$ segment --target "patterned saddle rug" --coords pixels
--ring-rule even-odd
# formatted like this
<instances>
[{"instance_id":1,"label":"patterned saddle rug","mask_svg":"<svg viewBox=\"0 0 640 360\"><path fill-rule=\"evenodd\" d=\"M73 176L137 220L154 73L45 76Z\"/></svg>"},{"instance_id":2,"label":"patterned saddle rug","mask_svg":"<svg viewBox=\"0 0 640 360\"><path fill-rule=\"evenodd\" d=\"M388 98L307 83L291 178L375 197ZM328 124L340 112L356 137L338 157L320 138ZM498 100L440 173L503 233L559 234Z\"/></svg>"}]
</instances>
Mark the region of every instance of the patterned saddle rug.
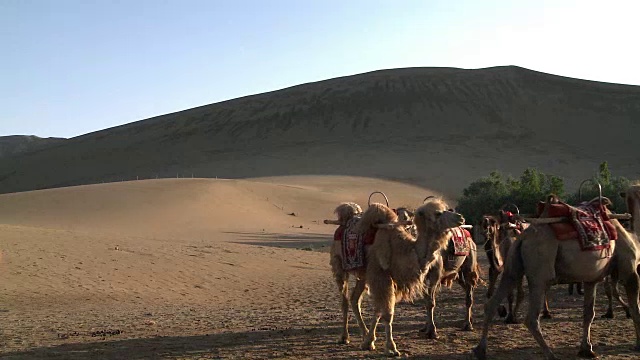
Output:
<instances>
[{"instance_id":1,"label":"patterned saddle rug","mask_svg":"<svg viewBox=\"0 0 640 360\"><path fill-rule=\"evenodd\" d=\"M558 240L578 239L582 250L585 251L595 251L610 248L610 242L617 239L617 232L615 228L611 223L603 206L597 203L583 203L576 207L561 202L557 204L546 204L542 202L537 206L538 215L544 211L545 205L548 206L548 217L567 217L570 221L567 223L554 223L550 224Z\"/></svg>"},{"instance_id":2,"label":"patterned saddle rug","mask_svg":"<svg viewBox=\"0 0 640 360\"><path fill-rule=\"evenodd\" d=\"M375 237L376 230L370 230L362 234L357 232L357 224L360 219L358 216L351 219L344 225L339 226L334 233L334 241L341 241L342 259L342 268L347 271L363 267L366 265L366 258L365 245L372 245Z\"/></svg>"},{"instance_id":3,"label":"patterned saddle rug","mask_svg":"<svg viewBox=\"0 0 640 360\"><path fill-rule=\"evenodd\" d=\"M449 242L447 250L449 254L457 256L468 256L471 248L470 242L471 240L471 235L469 231L460 227L456 227L448 230L452 233L452 237Z\"/></svg>"}]
</instances>

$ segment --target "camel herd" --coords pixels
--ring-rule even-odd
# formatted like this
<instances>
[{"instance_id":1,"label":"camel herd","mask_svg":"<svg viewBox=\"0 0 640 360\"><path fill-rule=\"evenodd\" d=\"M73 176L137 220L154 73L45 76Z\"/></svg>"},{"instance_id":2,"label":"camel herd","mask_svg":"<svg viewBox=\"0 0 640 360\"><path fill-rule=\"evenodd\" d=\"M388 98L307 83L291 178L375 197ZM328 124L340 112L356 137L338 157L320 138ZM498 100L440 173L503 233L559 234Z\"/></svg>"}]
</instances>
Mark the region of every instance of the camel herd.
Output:
<instances>
[{"instance_id":1,"label":"camel herd","mask_svg":"<svg viewBox=\"0 0 640 360\"><path fill-rule=\"evenodd\" d=\"M362 350L375 350L377 324L382 320L385 328L385 354L392 356L401 355L393 338L393 320L396 303L424 298L426 306L426 325L422 330L430 340L437 337L434 315L437 291L442 284L450 286L454 281L464 287L466 303L466 319L463 330L472 331L473 289L483 281L475 244L466 229L464 217L450 208L443 199L428 198L415 211L405 208L391 209L388 204L370 203L365 211L357 203L342 203L334 210L339 220L326 220L325 223L338 225L331 248L330 265L341 294L343 325L340 343L350 343L348 328L350 307L363 335ZM611 203L606 197L599 197L583 205L594 209L594 222L607 223L599 234L610 234L598 243L585 244L585 237L561 238L554 223L563 221L553 215L558 199L551 197L539 204L541 211L536 218L526 223L520 215L500 209L498 215L483 216L481 236L489 263L489 281L481 340L471 352L473 358L486 360L490 327L496 314L504 315L506 323L517 323L518 308L524 298L523 279L527 280L529 305L524 323L542 349L545 359L557 359L545 340L539 322L540 315L549 316L546 294L550 286L557 284L580 284L584 290L583 333L578 355L587 358L597 357L592 348L590 328L595 315L596 284L604 281L610 309L605 316L612 316L611 303L614 296L621 302L634 324L636 335L635 351L640 351L640 313L639 302L640 280L640 244L637 234L640 230L640 183L631 186L621 195L625 198L631 218L628 230L606 206ZM373 309L373 318L369 326L364 321L361 310L362 297L367 289ZM623 301L617 291L618 283L625 287L628 303ZM574 222L580 209L562 203L571 213ZM355 287L349 292L349 279L355 277ZM574 228L584 236L584 228ZM569 226L567 218L563 218L565 227ZM501 305L506 298L508 307Z\"/></svg>"}]
</instances>

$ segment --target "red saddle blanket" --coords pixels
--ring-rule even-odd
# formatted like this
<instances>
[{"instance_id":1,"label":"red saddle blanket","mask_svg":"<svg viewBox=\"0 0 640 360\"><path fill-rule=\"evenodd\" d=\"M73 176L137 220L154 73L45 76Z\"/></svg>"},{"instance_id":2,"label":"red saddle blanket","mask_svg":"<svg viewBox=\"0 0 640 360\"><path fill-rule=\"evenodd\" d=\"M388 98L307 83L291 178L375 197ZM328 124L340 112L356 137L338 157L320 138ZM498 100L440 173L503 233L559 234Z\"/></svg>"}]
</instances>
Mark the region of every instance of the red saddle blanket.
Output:
<instances>
[{"instance_id":1,"label":"red saddle blanket","mask_svg":"<svg viewBox=\"0 0 640 360\"><path fill-rule=\"evenodd\" d=\"M356 232L356 225L360 219L357 216L348 221L346 225L342 225L337 228L334 234L334 241L341 240L342 244L342 265L344 270L351 270L366 266L366 257L365 246L373 244L375 238L376 230L374 229L370 229L363 234Z\"/></svg>"},{"instance_id":2,"label":"red saddle blanket","mask_svg":"<svg viewBox=\"0 0 640 360\"><path fill-rule=\"evenodd\" d=\"M469 241L471 241L471 236L470 232L465 229L460 227L448 229L452 233L452 237L448 245L448 252L456 256L468 256L471 248Z\"/></svg>"},{"instance_id":3,"label":"red saddle blanket","mask_svg":"<svg viewBox=\"0 0 640 360\"><path fill-rule=\"evenodd\" d=\"M605 208L598 204L593 204L584 203L576 207L563 203L549 205L548 217L567 217L570 222L562 223L554 223L550 224L558 240L578 239L583 251L594 251L610 248L610 241L617 240L617 232L607 215ZM545 202L540 202L537 207L538 215L542 213L545 207Z\"/></svg>"}]
</instances>

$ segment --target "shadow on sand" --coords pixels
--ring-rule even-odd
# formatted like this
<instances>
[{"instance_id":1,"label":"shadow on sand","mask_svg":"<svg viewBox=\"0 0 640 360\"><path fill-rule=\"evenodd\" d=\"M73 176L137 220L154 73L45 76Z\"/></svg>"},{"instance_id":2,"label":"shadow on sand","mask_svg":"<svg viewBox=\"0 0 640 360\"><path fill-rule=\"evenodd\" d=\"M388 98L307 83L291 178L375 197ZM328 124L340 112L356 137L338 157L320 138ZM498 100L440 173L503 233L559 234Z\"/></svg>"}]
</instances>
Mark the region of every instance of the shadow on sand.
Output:
<instances>
[{"instance_id":1,"label":"shadow on sand","mask_svg":"<svg viewBox=\"0 0 640 360\"><path fill-rule=\"evenodd\" d=\"M237 235L238 240L234 243L262 246L284 248L292 248L312 250L316 250L330 246L333 239L331 235L314 233L288 234L280 233L258 232L225 232L228 234L232 234Z\"/></svg>"},{"instance_id":2,"label":"shadow on sand","mask_svg":"<svg viewBox=\"0 0 640 360\"><path fill-rule=\"evenodd\" d=\"M365 358L385 358L382 349L384 345L380 338L377 343L378 349L374 352L359 350L360 336L356 329L352 328L352 344L342 345L335 343L340 331L338 326L322 328L294 328L282 330L251 331L180 337L161 337L68 344L58 346L38 348L28 351L3 354L1 359L62 359L69 360L92 359L154 359L181 358L208 359L231 358L261 359L276 358L309 358L342 359ZM416 333L415 339L404 338L403 342L424 342L418 346L404 352L402 358L411 359L421 359L427 357L433 360L457 360L468 359L471 348L467 349L459 349L454 353L442 354L430 354L429 340L420 339ZM491 358L500 359L541 359L542 355L537 346L520 348L496 352L491 351ZM553 350L562 358L573 359L578 351L576 347L558 347ZM630 350L605 346L597 346L599 352L636 355Z\"/></svg>"},{"instance_id":3,"label":"shadow on sand","mask_svg":"<svg viewBox=\"0 0 640 360\"><path fill-rule=\"evenodd\" d=\"M348 345L340 345L335 342L341 330L336 326L323 328L295 328L284 330L253 331L179 337L161 337L69 344L50 347L37 348L29 351L9 353L0 357L4 359L62 359L69 360L92 359L152 359L185 358L209 359L228 358L266 359L271 358L320 358L343 359L382 357L381 351L370 353L358 349L360 338L353 328L353 342ZM452 356L442 356L429 357L438 360L452 359Z\"/></svg>"}]
</instances>

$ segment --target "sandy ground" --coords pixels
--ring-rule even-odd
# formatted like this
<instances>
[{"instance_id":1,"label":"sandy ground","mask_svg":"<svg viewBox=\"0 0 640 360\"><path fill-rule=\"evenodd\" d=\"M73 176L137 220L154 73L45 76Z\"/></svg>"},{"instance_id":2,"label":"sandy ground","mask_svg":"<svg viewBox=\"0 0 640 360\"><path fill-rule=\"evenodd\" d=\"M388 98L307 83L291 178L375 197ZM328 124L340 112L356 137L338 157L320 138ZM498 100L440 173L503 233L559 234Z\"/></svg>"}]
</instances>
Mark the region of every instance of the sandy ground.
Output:
<instances>
[{"instance_id":1,"label":"sandy ground","mask_svg":"<svg viewBox=\"0 0 640 360\"><path fill-rule=\"evenodd\" d=\"M341 359L382 357L382 351L368 352L359 350L360 335L356 325L351 328L352 344L338 345L340 319L338 295L329 270L327 250L334 227L320 224L340 201L356 201L365 207L370 192L382 189L390 198L391 206L416 205L435 191L393 182L362 178L324 176L225 180L182 179L126 182L0 195L0 246L2 250L0 298L0 357L14 359L192 359L336 358ZM394 329L398 346L406 358L464 359L479 338L486 286L476 291L474 311L476 332L459 332L463 316L463 294L458 288L444 289L439 298L436 322L441 339L427 341L418 331L425 319L421 303L398 306ZM561 359L574 359L581 334L581 297L567 295L565 286L555 288L550 302L554 318L543 322L543 331ZM633 359L639 355L631 351L634 340L632 324L618 308L616 320L596 320L592 329L595 350L605 359ZM492 359L540 359L542 354L524 326L498 323L492 328L489 352ZM605 311L604 297L600 288L597 317ZM371 315L365 298L365 320ZM378 348L383 348L383 333L379 334ZM479 255L487 271L485 254Z\"/></svg>"}]
</instances>

